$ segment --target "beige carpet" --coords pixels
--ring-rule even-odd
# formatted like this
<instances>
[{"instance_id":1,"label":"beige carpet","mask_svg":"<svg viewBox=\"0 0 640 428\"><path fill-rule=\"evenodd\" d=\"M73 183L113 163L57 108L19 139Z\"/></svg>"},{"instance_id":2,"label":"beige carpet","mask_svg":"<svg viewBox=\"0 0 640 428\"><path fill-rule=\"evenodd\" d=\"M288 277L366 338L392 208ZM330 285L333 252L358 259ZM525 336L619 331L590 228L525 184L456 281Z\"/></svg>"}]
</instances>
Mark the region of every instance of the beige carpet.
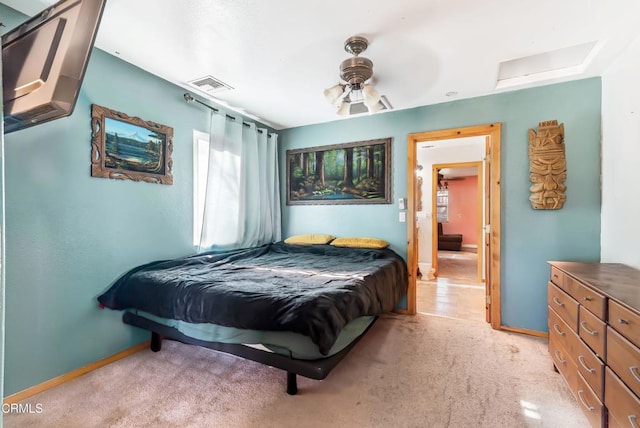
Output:
<instances>
[{"instance_id":1,"label":"beige carpet","mask_svg":"<svg viewBox=\"0 0 640 428\"><path fill-rule=\"evenodd\" d=\"M385 315L324 381L315 381L299 377L299 396L288 396L285 392L285 374L279 370L204 349L167 341L159 354L145 350L24 401L43 405L41 414L4 414L4 427L364 427L587 427L587 422L560 376L553 371L545 340L493 330L485 323L420 315L413 316Z\"/></svg>"}]
</instances>

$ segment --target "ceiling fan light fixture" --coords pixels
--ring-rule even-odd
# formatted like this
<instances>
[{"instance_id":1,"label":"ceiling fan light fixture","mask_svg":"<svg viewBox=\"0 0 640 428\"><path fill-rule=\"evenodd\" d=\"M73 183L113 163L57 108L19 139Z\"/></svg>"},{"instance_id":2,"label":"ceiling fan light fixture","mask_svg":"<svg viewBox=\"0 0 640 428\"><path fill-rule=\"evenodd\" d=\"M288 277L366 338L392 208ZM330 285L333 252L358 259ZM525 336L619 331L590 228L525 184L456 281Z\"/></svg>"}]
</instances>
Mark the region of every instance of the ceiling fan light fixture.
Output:
<instances>
[{"instance_id":1,"label":"ceiling fan light fixture","mask_svg":"<svg viewBox=\"0 0 640 428\"><path fill-rule=\"evenodd\" d=\"M351 103L362 102L363 100L363 94L362 90L360 86L351 86L351 89L349 95L349 99Z\"/></svg>"},{"instance_id":2,"label":"ceiling fan light fixture","mask_svg":"<svg viewBox=\"0 0 640 428\"><path fill-rule=\"evenodd\" d=\"M376 106L379 102L382 96L377 92L373 86L369 85L365 85L362 91L364 104L368 107L370 111L372 107Z\"/></svg>"},{"instance_id":3,"label":"ceiling fan light fixture","mask_svg":"<svg viewBox=\"0 0 640 428\"><path fill-rule=\"evenodd\" d=\"M350 101L347 96L342 102L336 113L340 116L344 117L349 115L350 113L350 108L351 106Z\"/></svg>"},{"instance_id":4,"label":"ceiling fan light fixture","mask_svg":"<svg viewBox=\"0 0 640 428\"><path fill-rule=\"evenodd\" d=\"M336 103L340 97L344 92L345 87L343 84L339 83L337 84L324 90L324 95L326 100L332 105Z\"/></svg>"},{"instance_id":5,"label":"ceiling fan light fixture","mask_svg":"<svg viewBox=\"0 0 640 428\"><path fill-rule=\"evenodd\" d=\"M370 114L381 110L385 108L381 101L381 96L372 85L366 83L373 75L373 65L372 61L358 55L367 49L368 45L367 39L361 36L353 36L346 41L344 47L345 51L354 56L342 62L339 67L340 73L340 78L342 82L324 90L325 99L332 105L340 104L337 110L337 114L341 116L348 116L351 114L358 114L366 111L362 106L364 105ZM351 108L352 104L360 105L360 108Z\"/></svg>"},{"instance_id":6,"label":"ceiling fan light fixture","mask_svg":"<svg viewBox=\"0 0 640 428\"><path fill-rule=\"evenodd\" d=\"M369 112L369 114L372 114L377 112L381 110L385 107L379 100L378 102L372 105L368 105L365 103L366 106Z\"/></svg>"}]
</instances>

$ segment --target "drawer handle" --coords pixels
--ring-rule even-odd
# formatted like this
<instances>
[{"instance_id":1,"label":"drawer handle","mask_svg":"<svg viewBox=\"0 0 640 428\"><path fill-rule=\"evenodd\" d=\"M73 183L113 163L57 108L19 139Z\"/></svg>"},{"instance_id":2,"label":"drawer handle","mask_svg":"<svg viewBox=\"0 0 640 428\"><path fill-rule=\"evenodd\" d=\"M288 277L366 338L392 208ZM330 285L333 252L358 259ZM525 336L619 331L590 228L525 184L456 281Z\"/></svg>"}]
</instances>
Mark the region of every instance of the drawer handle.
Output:
<instances>
[{"instance_id":1,"label":"drawer handle","mask_svg":"<svg viewBox=\"0 0 640 428\"><path fill-rule=\"evenodd\" d=\"M593 301L593 298L589 296L585 296L583 299L586 301Z\"/></svg>"},{"instance_id":2,"label":"drawer handle","mask_svg":"<svg viewBox=\"0 0 640 428\"><path fill-rule=\"evenodd\" d=\"M554 323L553 328L560 336L564 336L567 334L559 330L558 324Z\"/></svg>"},{"instance_id":3,"label":"drawer handle","mask_svg":"<svg viewBox=\"0 0 640 428\"><path fill-rule=\"evenodd\" d=\"M554 296L553 299L554 303L559 306L562 307L564 306L564 303L560 302L556 296Z\"/></svg>"},{"instance_id":4,"label":"drawer handle","mask_svg":"<svg viewBox=\"0 0 640 428\"><path fill-rule=\"evenodd\" d=\"M583 355L579 355L578 359L580 363L583 367L586 370L590 373L592 374L595 373L596 370L592 368L590 368L586 365L584 356Z\"/></svg>"},{"instance_id":5,"label":"drawer handle","mask_svg":"<svg viewBox=\"0 0 640 428\"><path fill-rule=\"evenodd\" d=\"M586 322L584 321L580 323L581 327L589 334L593 336L598 336L598 331L593 330L589 330L586 326Z\"/></svg>"},{"instance_id":6,"label":"drawer handle","mask_svg":"<svg viewBox=\"0 0 640 428\"><path fill-rule=\"evenodd\" d=\"M640 382L640 376L638 373L640 369L640 367L638 366L631 366L630 369L631 374L632 374L637 381Z\"/></svg>"},{"instance_id":7,"label":"drawer handle","mask_svg":"<svg viewBox=\"0 0 640 428\"><path fill-rule=\"evenodd\" d=\"M618 323L628 325L629 323L629 321L625 319L619 318L617 319Z\"/></svg>"},{"instance_id":8,"label":"drawer handle","mask_svg":"<svg viewBox=\"0 0 640 428\"><path fill-rule=\"evenodd\" d=\"M553 278L558 278L558 275L557 274L553 274Z\"/></svg>"},{"instance_id":9,"label":"drawer handle","mask_svg":"<svg viewBox=\"0 0 640 428\"><path fill-rule=\"evenodd\" d=\"M579 398L583 405L589 412L593 412L595 409L595 407L588 405L585 401L583 397L584 390L579 390L578 393Z\"/></svg>"},{"instance_id":10,"label":"drawer handle","mask_svg":"<svg viewBox=\"0 0 640 428\"><path fill-rule=\"evenodd\" d=\"M566 360L563 360L560 354L559 350L555 350L554 352L556 356L556 357L560 363L564 365L566 364Z\"/></svg>"},{"instance_id":11,"label":"drawer handle","mask_svg":"<svg viewBox=\"0 0 640 428\"><path fill-rule=\"evenodd\" d=\"M628 416L628 419L630 423L633 428L638 428L638 426L635 421L636 421L637 417L637 416L633 414Z\"/></svg>"}]
</instances>

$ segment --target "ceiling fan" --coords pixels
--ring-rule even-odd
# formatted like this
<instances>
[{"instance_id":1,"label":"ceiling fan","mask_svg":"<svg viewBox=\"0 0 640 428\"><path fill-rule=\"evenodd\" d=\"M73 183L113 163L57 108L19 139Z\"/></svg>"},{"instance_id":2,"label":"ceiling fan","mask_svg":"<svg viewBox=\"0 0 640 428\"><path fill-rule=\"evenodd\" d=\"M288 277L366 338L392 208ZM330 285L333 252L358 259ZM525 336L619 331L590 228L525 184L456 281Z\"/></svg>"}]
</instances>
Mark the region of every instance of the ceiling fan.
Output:
<instances>
[{"instance_id":1,"label":"ceiling fan","mask_svg":"<svg viewBox=\"0 0 640 428\"><path fill-rule=\"evenodd\" d=\"M373 62L367 58L358 56L367 49L369 42L364 36L353 36L345 41L344 50L354 56L343 61L340 65L340 78L344 81L324 90L325 99L331 104L337 107L337 115L344 116L364 112L374 113L389 107L383 103L382 97L368 81L373 77ZM364 105L366 109L358 109L359 104Z\"/></svg>"}]
</instances>

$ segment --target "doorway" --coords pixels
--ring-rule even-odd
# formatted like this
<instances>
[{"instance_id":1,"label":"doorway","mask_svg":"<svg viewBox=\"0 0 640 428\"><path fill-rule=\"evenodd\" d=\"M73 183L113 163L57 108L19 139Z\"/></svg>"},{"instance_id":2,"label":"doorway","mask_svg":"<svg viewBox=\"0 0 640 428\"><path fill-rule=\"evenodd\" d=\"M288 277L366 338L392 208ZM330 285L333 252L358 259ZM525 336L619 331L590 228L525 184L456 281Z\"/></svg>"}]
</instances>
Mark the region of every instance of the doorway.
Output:
<instances>
[{"instance_id":1,"label":"doorway","mask_svg":"<svg viewBox=\"0 0 640 428\"><path fill-rule=\"evenodd\" d=\"M491 323L493 328L500 328L500 148L500 123L477 126L410 134L408 138L408 217L408 243L407 260L409 268L409 288L407 298L407 313L413 314L417 313L417 283L419 275L425 275L424 269L429 268L427 275L435 278L437 274L437 236L438 222L435 214L438 208L436 199L438 175L424 174L425 166L418 162L419 147L442 145L451 147L473 137L480 141L481 161L480 166L482 179L478 179L478 188L482 190L481 212L482 224L478 227L477 256L480 261L479 277L484 280L483 289L486 321ZM433 257L430 266L418 265L420 239L429 241ZM425 180L431 181L433 208L428 210L424 209L423 189ZM465 163L454 159L447 163ZM430 164L428 171L433 171ZM443 169L439 165L436 170Z\"/></svg>"},{"instance_id":2,"label":"doorway","mask_svg":"<svg viewBox=\"0 0 640 428\"><path fill-rule=\"evenodd\" d=\"M422 190L422 194L432 195L426 211L424 206L417 209L418 247L417 311L423 314L481 322L486 320L486 311L484 275L482 251L483 199L483 160L485 156L484 137L473 137L458 140L454 143L446 140L418 144L418 165L431 165L431 187ZM420 224L430 220L432 235L424 242L420 241L426 238L420 231ZM444 158L478 159L474 162L432 163ZM429 264L424 261L431 261L430 272L424 272ZM417 186L423 185L425 180L418 180Z\"/></svg>"},{"instance_id":3,"label":"doorway","mask_svg":"<svg viewBox=\"0 0 640 428\"><path fill-rule=\"evenodd\" d=\"M467 139L470 148L475 143L478 161L460 163L432 164L432 200L431 205L432 231L431 235L433 275L440 278L455 278L474 283L484 282L483 235L482 230L485 223L483 206L485 198L483 182L483 160L485 156L484 141L481 137ZM456 146L456 154L463 150L468 153L468 148L464 146ZM441 140L445 147L453 144L447 140ZM419 241L418 261L422 260ZM452 262L457 259L460 263Z\"/></svg>"}]
</instances>

